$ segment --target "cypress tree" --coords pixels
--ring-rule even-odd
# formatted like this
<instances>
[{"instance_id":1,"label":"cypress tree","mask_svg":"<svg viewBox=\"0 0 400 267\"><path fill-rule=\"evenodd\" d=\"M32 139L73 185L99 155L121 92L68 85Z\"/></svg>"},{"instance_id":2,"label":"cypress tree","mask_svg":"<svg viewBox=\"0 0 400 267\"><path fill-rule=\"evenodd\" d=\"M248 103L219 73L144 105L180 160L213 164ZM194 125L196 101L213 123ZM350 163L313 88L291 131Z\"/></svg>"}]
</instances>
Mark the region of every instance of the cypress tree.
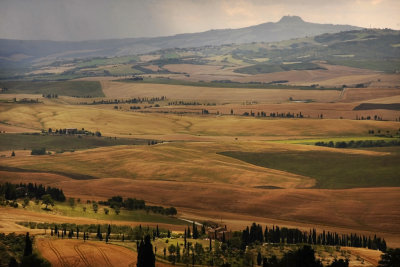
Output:
<instances>
[{"instance_id":1,"label":"cypress tree","mask_svg":"<svg viewBox=\"0 0 400 267\"><path fill-rule=\"evenodd\" d=\"M152 244L151 245L150 235L146 235L144 242L142 240L139 245L138 250L137 267L155 267L155 257Z\"/></svg>"},{"instance_id":2,"label":"cypress tree","mask_svg":"<svg viewBox=\"0 0 400 267\"><path fill-rule=\"evenodd\" d=\"M262 262L262 256L259 250L257 257L257 262L258 266L261 266Z\"/></svg>"},{"instance_id":3,"label":"cypress tree","mask_svg":"<svg viewBox=\"0 0 400 267\"><path fill-rule=\"evenodd\" d=\"M195 222L193 222L193 227L192 225L193 229L193 239L197 239L199 235L198 236L197 224L196 226Z\"/></svg>"},{"instance_id":4,"label":"cypress tree","mask_svg":"<svg viewBox=\"0 0 400 267\"><path fill-rule=\"evenodd\" d=\"M185 228L184 237L184 246L186 249L187 238L186 240L187 232Z\"/></svg>"},{"instance_id":5,"label":"cypress tree","mask_svg":"<svg viewBox=\"0 0 400 267\"><path fill-rule=\"evenodd\" d=\"M177 262L180 262L180 256L181 258L180 253L180 247L177 241L176 250L176 258Z\"/></svg>"},{"instance_id":6,"label":"cypress tree","mask_svg":"<svg viewBox=\"0 0 400 267\"><path fill-rule=\"evenodd\" d=\"M32 255L32 240L30 239L29 232L27 232L26 236L25 241L24 256L28 256Z\"/></svg>"}]
</instances>

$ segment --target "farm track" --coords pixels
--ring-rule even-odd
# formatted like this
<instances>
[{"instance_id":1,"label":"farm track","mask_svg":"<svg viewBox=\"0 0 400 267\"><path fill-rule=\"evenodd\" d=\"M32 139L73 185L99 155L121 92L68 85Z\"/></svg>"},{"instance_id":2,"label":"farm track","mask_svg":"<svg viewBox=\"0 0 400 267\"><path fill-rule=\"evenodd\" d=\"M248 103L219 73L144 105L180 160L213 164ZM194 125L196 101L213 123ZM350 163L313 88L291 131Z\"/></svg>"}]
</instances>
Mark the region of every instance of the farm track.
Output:
<instances>
[{"instance_id":1,"label":"farm track","mask_svg":"<svg viewBox=\"0 0 400 267\"><path fill-rule=\"evenodd\" d=\"M78 255L86 265L87 266L92 266L89 262L88 260L85 256L83 252L79 249L79 245L77 244L78 245L74 245L74 249Z\"/></svg>"},{"instance_id":2,"label":"farm track","mask_svg":"<svg viewBox=\"0 0 400 267\"><path fill-rule=\"evenodd\" d=\"M61 253L55 248L50 240L48 240L47 243L49 247L56 256L61 265L61 266L65 267L69 267L70 265L61 255Z\"/></svg>"},{"instance_id":3,"label":"farm track","mask_svg":"<svg viewBox=\"0 0 400 267\"><path fill-rule=\"evenodd\" d=\"M92 244L90 244L90 246L95 247L99 252L107 265L105 265L111 267L113 266L106 254L103 250Z\"/></svg>"}]
</instances>

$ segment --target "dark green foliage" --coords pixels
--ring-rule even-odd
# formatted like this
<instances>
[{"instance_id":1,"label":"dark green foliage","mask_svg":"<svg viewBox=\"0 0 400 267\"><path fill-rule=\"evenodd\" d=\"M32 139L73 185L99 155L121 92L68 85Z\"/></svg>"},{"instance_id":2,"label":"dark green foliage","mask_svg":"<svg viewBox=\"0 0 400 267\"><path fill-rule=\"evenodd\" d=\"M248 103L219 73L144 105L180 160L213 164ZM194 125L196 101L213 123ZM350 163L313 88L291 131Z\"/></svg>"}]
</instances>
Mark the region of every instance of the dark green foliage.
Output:
<instances>
[{"instance_id":1,"label":"dark green foliage","mask_svg":"<svg viewBox=\"0 0 400 267\"><path fill-rule=\"evenodd\" d=\"M54 206L54 201L49 194L45 194L47 195L43 195L42 198L42 204L46 205L45 209L47 210L49 205Z\"/></svg>"},{"instance_id":2,"label":"dark green foliage","mask_svg":"<svg viewBox=\"0 0 400 267\"><path fill-rule=\"evenodd\" d=\"M315 258L315 253L311 246L304 246L304 247L297 250L298 251L290 252L286 253L283 257L280 262L281 266L302 267L321 267L323 266L321 262Z\"/></svg>"},{"instance_id":3,"label":"dark green foliage","mask_svg":"<svg viewBox=\"0 0 400 267\"><path fill-rule=\"evenodd\" d=\"M16 259L19 260L22 258L24 252L25 244L25 240L26 236L22 234L21 235L17 235L14 233L8 234L0 233L0 266L7 266Z\"/></svg>"},{"instance_id":4,"label":"dark green foliage","mask_svg":"<svg viewBox=\"0 0 400 267\"><path fill-rule=\"evenodd\" d=\"M399 151L394 151L388 155L381 156L353 154L347 154L324 151L292 151L270 152L249 152L232 151L228 152L220 152L219 154L232 157L256 165L290 172L302 175L316 179L318 188L333 188L337 189L342 188L368 187L389 186L400 186L400 179L398 179L398 173L400 173L400 162Z\"/></svg>"},{"instance_id":5,"label":"dark green foliage","mask_svg":"<svg viewBox=\"0 0 400 267\"><path fill-rule=\"evenodd\" d=\"M42 147L43 148L33 148L31 152L31 155L46 155L46 148Z\"/></svg>"},{"instance_id":6,"label":"dark green foliage","mask_svg":"<svg viewBox=\"0 0 400 267\"><path fill-rule=\"evenodd\" d=\"M25 238L25 245L23 257L32 255L32 250L33 252L32 245L32 241L29 235L29 232L27 232Z\"/></svg>"},{"instance_id":7,"label":"dark green foliage","mask_svg":"<svg viewBox=\"0 0 400 267\"><path fill-rule=\"evenodd\" d=\"M257 257L257 265L260 266L261 266L262 262L262 257L261 252L258 252Z\"/></svg>"},{"instance_id":8,"label":"dark green foliage","mask_svg":"<svg viewBox=\"0 0 400 267\"><path fill-rule=\"evenodd\" d=\"M147 140L140 139L120 138L102 137L92 136L92 134L84 135L77 135L57 134L53 133L51 134L2 134L2 138L0 140L0 150L23 149L35 149L39 146L45 147L48 150L53 150L59 153L66 151L74 152L74 150L95 148L98 147L122 145L136 145L145 144Z\"/></svg>"},{"instance_id":9,"label":"dark green foliage","mask_svg":"<svg viewBox=\"0 0 400 267\"><path fill-rule=\"evenodd\" d=\"M266 227L264 233L261 226L253 223L251 227L248 227L241 232L235 232L232 239L227 242L230 247L236 236L240 237L241 246L240 247L244 252L247 247L256 244L262 244L263 242L270 243L293 244L298 244L323 245L338 246L361 247L383 251L386 251L386 241L383 239L375 235L373 238L362 235L352 234L339 234L335 232L327 232L323 229L322 233L318 233L315 229L312 229L308 232L297 229L292 229L284 227L280 227L275 225L271 228Z\"/></svg>"},{"instance_id":10,"label":"dark green foliage","mask_svg":"<svg viewBox=\"0 0 400 267\"><path fill-rule=\"evenodd\" d=\"M235 70L235 72L249 74L258 74L269 73L286 71L295 70L306 70L325 69L314 63L304 62L306 63L281 64L280 65L264 64L258 64L246 67L240 68Z\"/></svg>"},{"instance_id":11,"label":"dark green foliage","mask_svg":"<svg viewBox=\"0 0 400 267\"><path fill-rule=\"evenodd\" d=\"M12 184L8 182L4 184L0 184L0 195L4 195L5 199L12 200L19 198L25 198L25 197L38 199L42 198L42 196L47 194L51 196L54 200L59 201L65 201L64 191L55 187L49 187L51 186L46 187L41 184L37 185L32 183L26 184L21 183L19 184Z\"/></svg>"},{"instance_id":12,"label":"dark green foliage","mask_svg":"<svg viewBox=\"0 0 400 267\"><path fill-rule=\"evenodd\" d=\"M151 243L150 236L146 234L144 241L142 240L139 245L138 250L137 267L155 267L155 256L153 251L153 247Z\"/></svg>"},{"instance_id":13,"label":"dark green foliage","mask_svg":"<svg viewBox=\"0 0 400 267\"><path fill-rule=\"evenodd\" d=\"M192 227L193 231L192 238L195 239L197 239L199 237L198 228L197 230L197 226L194 221Z\"/></svg>"},{"instance_id":14,"label":"dark green foliage","mask_svg":"<svg viewBox=\"0 0 400 267\"><path fill-rule=\"evenodd\" d=\"M400 249L398 248L394 249L388 249L388 251L384 254L381 256L381 260L379 262L379 267L396 267L400 266Z\"/></svg>"},{"instance_id":15,"label":"dark green foliage","mask_svg":"<svg viewBox=\"0 0 400 267\"><path fill-rule=\"evenodd\" d=\"M76 97L104 97L100 83L97 81L64 81L50 82L42 81L44 82L26 81L5 81L0 83L0 88L6 87L8 88L7 93L14 94L47 94L45 95L52 94Z\"/></svg>"},{"instance_id":16,"label":"dark green foliage","mask_svg":"<svg viewBox=\"0 0 400 267\"><path fill-rule=\"evenodd\" d=\"M389 140L391 141L383 140L362 140L354 141L352 140L347 142L343 141L337 142L329 141L331 142L323 142L323 141L314 143L317 146L322 146L340 148L353 148L374 147L383 147L396 146L400 146L400 140Z\"/></svg>"},{"instance_id":17,"label":"dark green foliage","mask_svg":"<svg viewBox=\"0 0 400 267\"><path fill-rule=\"evenodd\" d=\"M349 261L347 258L346 260L340 259L339 260L335 259L334 260L330 265L326 266L329 267L348 267L349 265Z\"/></svg>"},{"instance_id":18,"label":"dark green foliage","mask_svg":"<svg viewBox=\"0 0 400 267\"><path fill-rule=\"evenodd\" d=\"M18 267L18 263L14 257L11 257L9 262L8 267Z\"/></svg>"},{"instance_id":19,"label":"dark green foliage","mask_svg":"<svg viewBox=\"0 0 400 267\"><path fill-rule=\"evenodd\" d=\"M45 260L41 258L37 255L35 254L31 254L33 255L25 256L23 257L21 262L20 267L50 267L51 265L50 263Z\"/></svg>"},{"instance_id":20,"label":"dark green foliage","mask_svg":"<svg viewBox=\"0 0 400 267\"><path fill-rule=\"evenodd\" d=\"M147 206L144 200L142 200L134 198L128 198L124 200L121 196L114 196L106 201L99 201L99 204L109 206L112 208L116 209L116 213L117 213L117 209L121 207L125 208L129 210L145 210L149 212L157 213L170 216L173 216L177 214L177 211L175 207L166 208L159 206Z\"/></svg>"}]
</instances>

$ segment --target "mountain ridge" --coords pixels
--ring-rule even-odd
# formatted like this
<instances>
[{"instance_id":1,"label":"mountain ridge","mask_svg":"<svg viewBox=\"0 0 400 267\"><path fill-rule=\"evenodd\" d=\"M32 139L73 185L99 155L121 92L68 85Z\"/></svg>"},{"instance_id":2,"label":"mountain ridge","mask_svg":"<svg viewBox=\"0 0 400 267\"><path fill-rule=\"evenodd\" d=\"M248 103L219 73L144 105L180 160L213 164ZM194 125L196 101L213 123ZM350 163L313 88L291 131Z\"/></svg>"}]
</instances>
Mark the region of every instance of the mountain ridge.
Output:
<instances>
[{"instance_id":1,"label":"mountain ridge","mask_svg":"<svg viewBox=\"0 0 400 267\"><path fill-rule=\"evenodd\" d=\"M284 16L277 22L269 22L247 27L235 29L224 29L212 30L196 33L187 33L170 36L114 39L76 41L22 40L0 39L0 61L7 61L36 62L45 60L52 61L60 59L73 58L94 57L98 56L107 57L141 54L168 48L177 48L198 47L210 45L216 46L226 44L234 43L238 44L256 42L273 42L309 36L313 36L325 33L334 33L344 31L357 30L364 29L359 27L348 25L320 24L316 23L306 22L300 17L296 16ZM18 60L15 59L15 55L24 55Z\"/></svg>"}]
</instances>

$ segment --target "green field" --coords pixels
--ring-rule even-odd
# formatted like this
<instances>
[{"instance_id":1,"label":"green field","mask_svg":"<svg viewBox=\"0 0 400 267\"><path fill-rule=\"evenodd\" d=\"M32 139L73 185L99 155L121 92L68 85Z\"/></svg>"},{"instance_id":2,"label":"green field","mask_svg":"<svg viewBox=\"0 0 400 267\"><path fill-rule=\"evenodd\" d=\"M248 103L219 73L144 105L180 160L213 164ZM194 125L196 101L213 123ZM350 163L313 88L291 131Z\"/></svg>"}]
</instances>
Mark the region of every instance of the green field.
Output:
<instances>
[{"instance_id":1,"label":"green field","mask_svg":"<svg viewBox=\"0 0 400 267\"><path fill-rule=\"evenodd\" d=\"M271 73L276 72L280 72L294 70L308 70L325 69L314 63L294 63L292 64L282 64L278 65L266 64L258 64L246 67L240 68L235 70L235 72L249 74L255 75L256 74Z\"/></svg>"},{"instance_id":2,"label":"green field","mask_svg":"<svg viewBox=\"0 0 400 267\"><path fill-rule=\"evenodd\" d=\"M219 154L235 158L255 165L289 172L313 178L317 181L316 188L337 189L367 187L380 187L391 186L396 187L400 186L400 148L390 147L386 150L391 151L391 155L379 156L374 156L355 154L350 154L321 151L296 151L266 152L262 153L252 152L229 151L219 153ZM378 151L386 151L382 149Z\"/></svg>"},{"instance_id":3,"label":"green field","mask_svg":"<svg viewBox=\"0 0 400 267\"><path fill-rule=\"evenodd\" d=\"M336 59L332 59L328 61L329 64L346 66L351 67L358 68L375 70L382 71L389 73L395 73L399 71L400 69L400 61L396 60L346 60Z\"/></svg>"},{"instance_id":4,"label":"green field","mask_svg":"<svg viewBox=\"0 0 400 267\"><path fill-rule=\"evenodd\" d=\"M120 214L116 215L115 211L110 208L105 206L99 205L97 213L94 212L91 204L76 204L73 208L66 202L64 203L60 202L56 202L54 207L49 206L50 212L43 209L44 205L37 205L31 201L29 206L24 209L36 212L61 215L71 217L80 217L96 219L107 220L129 221L142 222L147 222L162 223L178 225L185 225L189 223L178 219L174 217L143 211L145 210L134 210L132 211L124 209L121 209ZM109 209L109 213L107 216L104 211L104 207ZM83 207L86 207L86 211L83 211Z\"/></svg>"},{"instance_id":5,"label":"green field","mask_svg":"<svg viewBox=\"0 0 400 267\"><path fill-rule=\"evenodd\" d=\"M39 82L33 81L6 81L4 82L0 82L0 88L8 88L7 93L12 94L56 94L60 96L90 97L103 97L104 95L100 83L97 81L55 81L51 82L49 81L45 82L43 81Z\"/></svg>"},{"instance_id":6,"label":"green field","mask_svg":"<svg viewBox=\"0 0 400 267\"><path fill-rule=\"evenodd\" d=\"M177 85L190 86L204 87L221 88L230 88L265 89L282 89L303 90L336 90L340 91L343 88L319 88L308 86L295 86L278 84L270 83L250 83L228 82L194 82L190 81L178 80L166 78L146 78L141 81L136 81L125 79L118 80L119 82L138 83L163 84Z\"/></svg>"},{"instance_id":7,"label":"green field","mask_svg":"<svg viewBox=\"0 0 400 267\"><path fill-rule=\"evenodd\" d=\"M53 135L31 134L0 134L0 151L9 150L20 150L25 149L30 150L34 148L40 148L44 147L48 150L52 150L58 152L93 148L106 146L125 145L136 145L147 144L147 140L139 139L116 138L108 137L85 136L65 135Z\"/></svg>"}]
</instances>

